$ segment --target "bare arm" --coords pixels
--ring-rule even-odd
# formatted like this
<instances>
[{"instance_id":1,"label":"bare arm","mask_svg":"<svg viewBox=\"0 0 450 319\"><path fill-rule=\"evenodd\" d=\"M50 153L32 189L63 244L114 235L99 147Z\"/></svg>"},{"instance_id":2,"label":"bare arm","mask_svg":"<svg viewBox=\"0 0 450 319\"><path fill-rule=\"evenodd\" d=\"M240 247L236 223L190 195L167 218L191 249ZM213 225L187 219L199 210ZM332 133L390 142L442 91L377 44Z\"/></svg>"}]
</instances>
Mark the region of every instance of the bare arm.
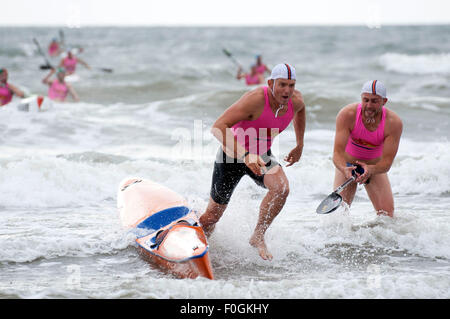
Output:
<instances>
[{"instance_id":1,"label":"bare arm","mask_svg":"<svg viewBox=\"0 0 450 319\"><path fill-rule=\"evenodd\" d=\"M79 62L84 66L89 69L91 69L91 67L83 60L79 58L77 58L78 63Z\"/></svg>"},{"instance_id":2,"label":"bare arm","mask_svg":"<svg viewBox=\"0 0 450 319\"><path fill-rule=\"evenodd\" d=\"M398 150L399 145L403 127L402 121L395 113L391 112L389 122L390 123L386 122L386 127L389 127L389 131L384 141L383 152L380 161L373 165L368 165L364 163L357 161L357 164L361 165L364 169L365 173L358 178L357 182L365 183L368 178L373 175L378 174L387 173L391 167Z\"/></svg>"},{"instance_id":3,"label":"bare arm","mask_svg":"<svg viewBox=\"0 0 450 319\"><path fill-rule=\"evenodd\" d=\"M293 123L296 136L296 140L297 144L303 146L304 140L304 135L306 124L306 110L305 105L303 101L303 99L302 98L299 104L300 104L294 116Z\"/></svg>"},{"instance_id":4,"label":"bare arm","mask_svg":"<svg viewBox=\"0 0 450 319\"><path fill-rule=\"evenodd\" d=\"M333 162L336 168L342 172L346 178L351 178L351 170L355 168L351 167L347 168L345 157L345 150L348 139L355 120L355 108L353 104L350 104L343 108L338 114L336 118L336 126L334 146L333 155Z\"/></svg>"},{"instance_id":5,"label":"bare arm","mask_svg":"<svg viewBox=\"0 0 450 319\"><path fill-rule=\"evenodd\" d=\"M231 127L240 121L245 120L250 120L254 115L258 107L258 103L260 103L257 90L255 90L245 94L236 102L227 109L215 122L211 130L212 134L221 142L225 152L229 155L240 159L246 152L245 148L240 145L231 131Z\"/></svg>"},{"instance_id":6,"label":"bare arm","mask_svg":"<svg viewBox=\"0 0 450 319\"><path fill-rule=\"evenodd\" d=\"M299 161L302 154L304 143L304 135L306 124L306 110L305 105L300 93L299 92L299 96L294 99L294 106L295 112L293 120L293 124L296 137L296 145L292 151L283 159L289 163L285 167L288 167Z\"/></svg>"},{"instance_id":7,"label":"bare arm","mask_svg":"<svg viewBox=\"0 0 450 319\"><path fill-rule=\"evenodd\" d=\"M19 89L15 86L9 83L8 85L9 89L13 92L12 93L22 98L24 97L24 92Z\"/></svg>"},{"instance_id":8,"label":"bare arm","mask_svg":"<svg viewBox=\"0 0 450 319\"><path fill-rule=\"evenodd\" d=\"M238 72L236 78L239 80L245 77L245 73L242 73L242 69L243 68L239 67Z\"/></svg>"},{"instance_id":9,"label":"bare arm","mask_svg":"<svg viewBox=\"0 0 450 319\"><path fill-rule=\"evenodd\" d=\"M73 87L69 84L66 84L68 88L69 92L71 95L74 101L77 102L79 101L79 98L76 92Z\"/></svg>"},{"instance_id":10,"label":"bare arm","mask_svg":"<svg viewBox=\"0 0 450 319\"><path fill-rule=\"evenodd\" d=\"M241 120L250 120L255 117L264 105L264 97L262 89L259 88L245 94L235 103L228 108L216 121L213 125L211 132L221 143L224 151L228 156L236 158L244 159L246 164L255 174L260 175L265 171L265 164L261 157L256 154L249 154L244 147L239 143L230 128Z\"/></svg>"},{"instance_id":11,"label":"bare arm","mask_svg":"<svg viewBox=\"0 0 450 319\"><path fill-rule=\"evenodd\" d=\"M47 85L51 85L53 83L50 81L50 77L55 73L55 69L52 69L48 75L42 80L43 83Z\"/></svg>"}]
</instances>

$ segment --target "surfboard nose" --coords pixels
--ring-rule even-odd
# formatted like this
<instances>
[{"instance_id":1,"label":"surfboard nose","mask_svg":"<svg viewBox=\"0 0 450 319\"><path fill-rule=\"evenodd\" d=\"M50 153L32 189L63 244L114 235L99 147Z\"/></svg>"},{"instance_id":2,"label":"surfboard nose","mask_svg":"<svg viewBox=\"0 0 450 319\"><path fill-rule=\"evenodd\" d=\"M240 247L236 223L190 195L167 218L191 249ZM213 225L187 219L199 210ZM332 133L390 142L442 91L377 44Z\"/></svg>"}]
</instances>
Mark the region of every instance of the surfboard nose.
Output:
<instances>
[{"instance_id":1,"label":"surfboard nose","mask_svg":"<svg viewBox=\"0 0 450 319\"><path fill-rule=\"evenodd\" d=\"M214 279L213 273L208 253L209 248L206 237L201 227L197 226L192 226L184 224L179 224L174 226L164 235L165 237L161 242L157 250L161 257L177 262L189 261L190 264L195 268L198 275L211 279Z\"/></svg>"},{"instance_id":2,"label":"surfboard nose","mask_svg":"<svg viewBox=\"0 0 450 319\"><path fill-rule=\"evenodd\" d=\"M164 269L169 271L181 278L195 278L199 276L214 279L212 268L208 253L209 247L205 233L199 223L197 213L186 206L186 201L183 197L166 187L148 180L136 178L126 178L119 185L117 203L119 209L121 221L124 226L138 230L146 234L136 239L140 253L147 259Z\"/></svg>"},{"instance_id":3,"label":"surfboard nose","mask_svg":"<svg viewBox=\"0 0 450 319\"><path fill-rule=\"evenodd\" d=\"M192 258L200 255L206 250L207 246L206 242L202 241L200 232L196 229L192 227L187 227L183 225L176 225L167 233L166 237L161 244L159 250L162 255L170 259L177 259Z\"/></svg>"}]
</instances>

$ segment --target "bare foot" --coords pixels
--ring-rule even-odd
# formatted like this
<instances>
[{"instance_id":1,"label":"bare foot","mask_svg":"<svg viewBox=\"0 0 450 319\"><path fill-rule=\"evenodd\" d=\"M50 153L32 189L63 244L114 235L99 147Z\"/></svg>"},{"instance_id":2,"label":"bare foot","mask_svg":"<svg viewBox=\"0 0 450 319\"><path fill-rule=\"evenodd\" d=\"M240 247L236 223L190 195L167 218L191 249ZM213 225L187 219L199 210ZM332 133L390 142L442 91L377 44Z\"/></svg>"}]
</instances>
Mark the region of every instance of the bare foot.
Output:
<instances>
[{"instance_id":1,"label":"bare foot","mask_svg":"<svg viewBox=\"0 0 450 319\"><path fill-rule=\"evenodd\" d=\"M209 226L208 227L202 226L202 228L206 236L209 238L213 232L215 228L215 224Z\"/></svg>"},{"instance_id":2,"label":"bare foot","mask_svg":"<svg viewBox=\"0 0 450 319\"><path fill-rule=\"evenodd\" d=\"M377 211L377 215L380 216L386 216L393 217L393 212L390 213L390 212L385 211L381 209Z\"/></svg>"},{"instance_id":3,"label":"bare foot","mask_svg":"<svg viewBox=\"0 0 450 319\"><path fill-rule=\"evenodd\" d=\"M254 234L249 241L250 245L258 249L259 254L263 260L272 260L273 258L272 254L269 252L265 243L264 238L261 237Z\"/></svg>"}]
</instances>

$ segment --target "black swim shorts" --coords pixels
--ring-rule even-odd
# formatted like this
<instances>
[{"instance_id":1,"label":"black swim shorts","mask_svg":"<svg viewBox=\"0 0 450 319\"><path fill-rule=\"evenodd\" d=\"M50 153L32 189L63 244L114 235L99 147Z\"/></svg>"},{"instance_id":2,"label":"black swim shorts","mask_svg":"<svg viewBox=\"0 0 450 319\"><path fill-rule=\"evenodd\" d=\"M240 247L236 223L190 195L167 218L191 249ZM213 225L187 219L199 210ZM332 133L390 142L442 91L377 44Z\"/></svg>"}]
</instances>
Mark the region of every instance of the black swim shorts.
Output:
<instances>
[{"instance_id":1,"label":"black swim shorts","mask_svg":"<svg viewBox=\"0 0 450 319\"><path fill-rule=\"evenodd\" d=\"M246 174L253 179L257 185L265 188L264 179L265 174L259 176L253 173L242 160L227 156L221 147L220 147L217 153L212 177L212 182L210 194L215 203L224 205L229 203L232 193L242 177ZM276 166L280 165L272 154L270 150L269 151L261 156L261 157L266 164L267 171Z\"/></svg>"}]
</instances>

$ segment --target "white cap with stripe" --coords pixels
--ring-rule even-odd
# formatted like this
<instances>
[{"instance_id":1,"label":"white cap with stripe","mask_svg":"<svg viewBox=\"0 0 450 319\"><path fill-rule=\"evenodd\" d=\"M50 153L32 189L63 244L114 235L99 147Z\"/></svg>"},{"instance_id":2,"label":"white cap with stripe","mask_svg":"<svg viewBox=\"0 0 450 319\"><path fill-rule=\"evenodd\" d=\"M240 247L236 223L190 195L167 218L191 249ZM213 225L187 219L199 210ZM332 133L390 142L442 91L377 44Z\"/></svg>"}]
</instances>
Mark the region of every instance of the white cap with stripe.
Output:
<instances>
[{"instance_id":1,"label":"white cap with stripe","mask_svg":"<svg viewBox=\"0 0 450 319\"><path fill-rule=\"evenodd\" d=\"M383 83L377 80L370 80L372 81L367 81L363 86L361 90L361 94L366 93L368 93L378 95L384 98L387 98L386 89Z\"/></svg>"},{"instance_id":2,"label":"white cap with stripe","mask_svg":"<svg viewBox=\"0 0 450 319\"><path fill-rule=\"evenodd\" d=\"M289 79L296 80L296 76L295 69L294 67L286 63L287 64L277 64L272 70L269 80L273 80L282 78L283 79Z\"/></svg>"}]
</instances>

